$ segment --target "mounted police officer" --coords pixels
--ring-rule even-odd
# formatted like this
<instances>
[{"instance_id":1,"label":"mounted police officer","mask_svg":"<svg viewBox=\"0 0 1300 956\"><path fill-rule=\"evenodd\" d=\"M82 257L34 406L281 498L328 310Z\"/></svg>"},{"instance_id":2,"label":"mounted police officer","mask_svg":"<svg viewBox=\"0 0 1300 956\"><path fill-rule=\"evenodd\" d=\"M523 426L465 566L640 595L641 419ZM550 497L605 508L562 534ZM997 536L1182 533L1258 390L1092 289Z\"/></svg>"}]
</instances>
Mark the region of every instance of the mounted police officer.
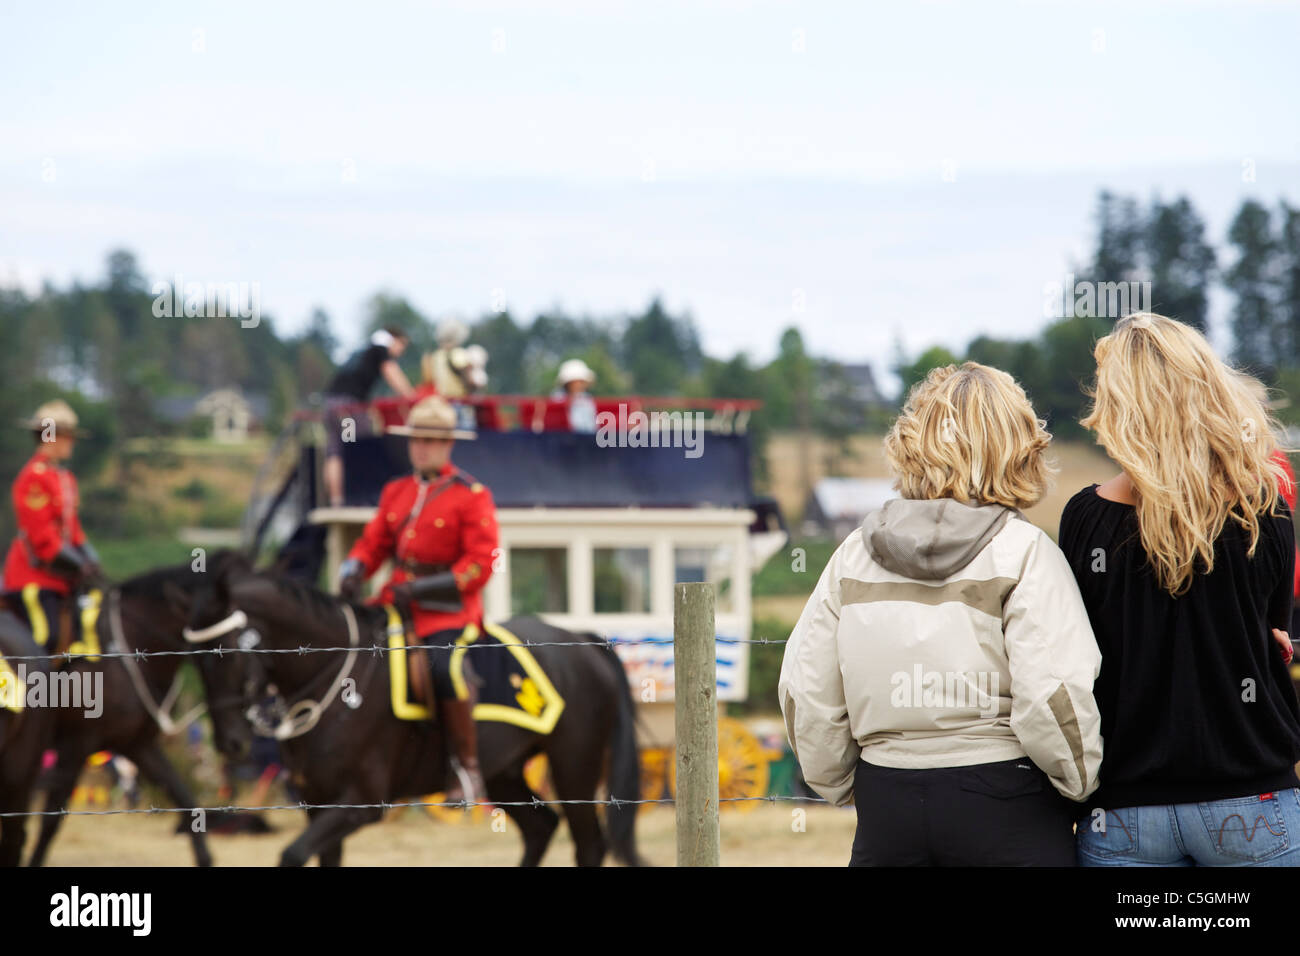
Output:
<instances>
[{"instance_id":1,"label":"mounted police officer","mask_svg":"<svg viewBox=\"0 0 1300 956\"><path fill-rule=\"evenodd\" d=\"M486 791L479 767L472 704L464 681L453 682L451 671L452 647L471 626L482 631L481 591L492 572L492 563L498 544L498 527L492 495L486 487L450 463L455 439L474 439L476 433L459 428L454 408L442 398L429 396L412 407L405 425L387 428L388 433L407 436L413 474L390 482L382 491L377 512L339 570L339 593L355 601L364 581L390 558L394 564L393 576L378 596L378 602L408 605L416 634L422 642L436 645L430 651L439 716L465 778L458 789L471 801L485 797Z\"/></svg>"},{"instance_id":2,"label":"mounted police officer","mask_svg":"<svg viewBox=\"0 0 1300 956\"><path fill-rule=\"evenodd\" d=\"M78 514L79 494L76 479L64 466L74 453L76 438L88 436L80 428L76 412L62 399L40 405L32 419L20 423L34 435L36 450L14 481L12 496L19 532L8 552L4 568L3 587L9 608L26 621L36 643L44 648L57 630L62 611L83 586L97 584L102 578L98 556L84 534Z\"/></svg>"}]
</instances>

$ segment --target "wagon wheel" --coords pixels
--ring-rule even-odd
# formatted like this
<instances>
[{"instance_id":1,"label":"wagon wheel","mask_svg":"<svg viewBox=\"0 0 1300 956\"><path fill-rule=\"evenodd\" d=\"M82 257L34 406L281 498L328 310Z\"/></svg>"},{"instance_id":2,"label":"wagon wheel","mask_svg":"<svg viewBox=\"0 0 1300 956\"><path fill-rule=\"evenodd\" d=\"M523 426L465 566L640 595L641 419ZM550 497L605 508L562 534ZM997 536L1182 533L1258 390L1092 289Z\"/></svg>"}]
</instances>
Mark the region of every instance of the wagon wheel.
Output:
<instances>
[{"instance_id":1,"label":"wagon wheel","mask_svg":"<svg viewBox=\"0 0 1300 956\"><path fill-rule=\"evenodd\" d=\"M755 736L737 719L722 717L718 722L719 806L723 809L731 809L743 812L752 811L757 804L757 800L740 800L736 798L756 798L767 796L770 769L768 756ZM674 794L676 789L676 763L674 759L669 767L670 785Z\"/></svg>"},{"instance_id":2,"label":"wagon wheel","mask_svg":"<svg viewBox=\"0 0 1300 956\"><path fill-rule=\"evenodd\" d=\"M641 778L641 799L646 800L656 800L672 796L668 788L668 767L672 761L673 751L669 748L650 747L639 750ZM649 808L660 806L662 804L644 803L638 808L638 812L642 812Z\"/></svg>"}]
</instances>

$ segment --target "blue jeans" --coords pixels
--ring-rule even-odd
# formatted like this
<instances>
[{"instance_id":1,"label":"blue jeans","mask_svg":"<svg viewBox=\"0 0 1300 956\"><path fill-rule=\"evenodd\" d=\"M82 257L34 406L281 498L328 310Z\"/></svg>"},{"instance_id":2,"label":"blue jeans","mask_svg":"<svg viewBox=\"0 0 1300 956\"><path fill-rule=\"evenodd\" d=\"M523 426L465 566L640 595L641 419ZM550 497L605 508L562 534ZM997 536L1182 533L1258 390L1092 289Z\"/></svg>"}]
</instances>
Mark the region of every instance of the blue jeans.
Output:
<instances>
[{"instance_id":1,"label":"blue jeans","mask_svg":"<svg viewBox=\"0 0 1300 956\"><path fill-rule=\"evenodd\" d=\"M1300 789L1293 788L1269 794L1234 798L1201 803L1131 807L1098 811L1079 819L1076 836L1077 861L1080 866L1300 866Z\"/></svg>"}]
</instances>

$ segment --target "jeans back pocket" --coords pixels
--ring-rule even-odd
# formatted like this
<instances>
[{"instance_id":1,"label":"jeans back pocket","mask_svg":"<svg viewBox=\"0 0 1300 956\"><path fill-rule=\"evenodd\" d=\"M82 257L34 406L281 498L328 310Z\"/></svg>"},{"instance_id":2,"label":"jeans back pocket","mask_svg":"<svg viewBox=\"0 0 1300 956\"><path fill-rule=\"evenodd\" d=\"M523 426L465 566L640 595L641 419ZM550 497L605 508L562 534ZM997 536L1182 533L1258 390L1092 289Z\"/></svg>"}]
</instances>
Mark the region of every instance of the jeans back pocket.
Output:
<instances>
[{"instance_id":1,"label":"jeans back pocket","mask_svg":"<svg viewBox=\"0 0 1300 956\"><path fill-rule=\"evenodd\" d=\"M1277 793L1199 803L1198 807L1212 846L1217 855L1231 861L1256 862L1270 858L1289 848L1289 838Z\"/></svg>"},{"instance_id":2,"label":"jeans back pocket","mask_svg":"<svg viewBox=\"0 0 1300 956\"><path fill-rule=\"evenodd\" d=\"M1076 820L1076 843L1080 852L1086 855L1103 859L1136 853L1138 845L1138 807L1128 807L1116 809L1095 808Z\"/></svg>"}]
</instances>

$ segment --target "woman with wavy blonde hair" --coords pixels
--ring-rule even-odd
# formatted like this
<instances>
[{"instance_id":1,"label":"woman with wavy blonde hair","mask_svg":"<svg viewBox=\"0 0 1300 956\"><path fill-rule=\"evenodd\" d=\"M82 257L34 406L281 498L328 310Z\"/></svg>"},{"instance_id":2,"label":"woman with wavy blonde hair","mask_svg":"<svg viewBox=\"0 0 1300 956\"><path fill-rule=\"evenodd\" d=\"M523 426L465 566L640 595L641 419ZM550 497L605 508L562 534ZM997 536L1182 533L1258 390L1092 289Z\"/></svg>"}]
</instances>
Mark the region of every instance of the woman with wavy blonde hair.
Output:
<instances>
[{"instance_id":1,"label":"woman with wavy blonde hair","mask_svg":"<svg viewBox=\"0 0 1300 956\"><path fill-rule=\"evenodd\" d=\"M787 644L779 685L780 702L792 746L809 785L833 804L856 801L858 824L851 865L1073 865L1075 858L1072 824L1076 803L1095 790L1101 755L1099 719L1091 690L1101 659L1069 566L1052 540L1019 511L1041 500L1051 473L1044 455L1050 438L1019 385L1005 372L970 362L933 370L913 391L884 443L902 498L890 500L842 543L826 566Z\"/></svg>"},{"instance_id":2,"label":"woman with wavy blonde hair","mask_svg":"<svg viewBox=\"0 0 1300 956\"><path fill-rule=\"evenodd\" d=\"M1296 541L1289 510L1279 494L1276 424L1260 397L1262 385L1223 363L1197 330L1164 316L1141 312L1124 318L1095 347L1097 368L1092 410L1082 421L1122 471L1115 479L1080 490L1068 503L1061 518L1060 545L1072 567L1103 656L1096 690L1107 751L1090 814L1079 822L1077 844L1080 863L1094 865L1300 865L1300 850L1286 834L1300 832L1300 789L1294 766L1300 758L1300 711L1282 652L1291 613Z\"/></svg>"}]
</instances>

